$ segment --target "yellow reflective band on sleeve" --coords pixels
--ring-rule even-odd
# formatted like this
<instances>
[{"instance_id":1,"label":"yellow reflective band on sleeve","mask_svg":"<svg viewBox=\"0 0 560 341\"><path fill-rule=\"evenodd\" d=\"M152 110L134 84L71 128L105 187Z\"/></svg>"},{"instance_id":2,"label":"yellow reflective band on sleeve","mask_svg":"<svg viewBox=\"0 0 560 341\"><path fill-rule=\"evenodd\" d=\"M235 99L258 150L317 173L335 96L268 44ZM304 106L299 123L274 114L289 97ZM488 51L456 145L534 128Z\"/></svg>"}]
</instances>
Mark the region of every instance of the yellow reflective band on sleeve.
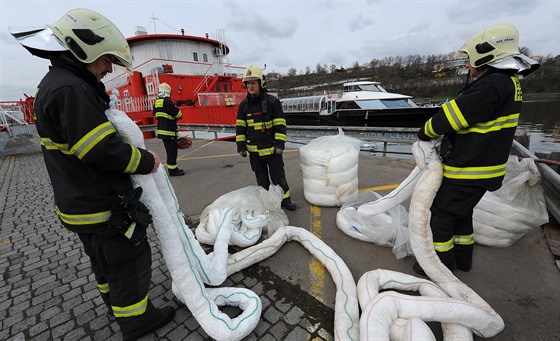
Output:
<instances>
[{"instance_id":1,"label":"yellow reflective band on sleeve","mask_svg":"<svg viewBox=\"0 0 560 341\"><path fill-rule=\"evenodd\" d=\"M69 151L80 159L81 159L94 147L104 138L109 135L116 132L114 128L111 123L108 121L96 127L89 132L76 143Z\"/></svg>"},{"instance_id":2,"label":"yellow reflective band on sleeve","mask_svg":"<svg viewBox=\"0 0 560 341\"><path fill-rule=\"evenodd\" d=\"M175 120L178 120L182 118L182 113L180 109L179 111L175 117Z\"/></svg>"},{"instance_id":3,"label":"yellow reflective band on sleeve","mask_svg":"<svg viewBox=\"0 0 560 341\"><path fill-rule=\"evenodd\" d=\"M473 234L465 235L455 235L453 240L455 244L462 245L473 245L475 241L474 236L474 232Z\"/></svg>"},{"instance_id":4,"label":"yellow reflective band on sleeve","mask_svg":"<svg viewBox=\"0 0 560 341\"><path fill-rule=\"evenodd\" d=\"M513 76L511 78L514 84L515 92L514 97L514 101L518 102L522 102L522 91L520 83L517 77Z\"/></svg>"},{"instance_id":5,"label":"yellow reflective band on sleeve","mask_svg":"<svg viewBox=\"0 0 560 341\"><path fill-rule=\"evenodd\" d=\"M518 126L519 113L518 113L500 117L498 119L491 121L478 123L473 125L467 129L462 130L457 132L458 134L477 133L487 133L491 132L498 131L505 128L513 128Z\"/></svg>"},{"instance_id":6,"label":"yellow reflective band on sleeve","mask_svg":"<svg viewBox=\"0 0 560 341\"><path fill-rule=\"evenodd\" d=\"M246 140L246 135L242 134L238 134L240 135L236 135L236 142L245 142Z\"/></svg>"},{"instance_id":7,"label":"yellow reflective band on sleeve","mask_svg":"<svg viewBox=\"0 0 560 341\"><path fill-rule=\"evenodd\" d=\"M108 283L104 283L102 284L98 283L97 286L98 286L98 290L103 294L109 293L109 287Z\"/></svg>"},{"instance_id":8,"label":"yellow reflective band on sleeve","mask_svg":"<svg viewBox=\"0 0 560 341\"><path fill-rule=\"evenodd\" d=\"M106 211L94 213L84 214L68 214L61 212L57 206L55 206L55 210L63 222L70 225L87 225L107 222L111 215L111 211Z\"/></svg>"},{"instance_id":9,"label":"yellow reflective band on sleeve","mask_svg":"<svg viewBox=\"0 0 560 341\"><path fill-rule=\"evenodd\" d=\"M447 102L442 105L442 108L449 123L455 131L459 131L468 127L468 124L465 119L457 105L455 100L450 100L452 101Z\"/></svg>"},{"instance_id":10,"label":"yellow reflective band on sleeve","mask_svg":"<svg viewBox=\"0 0 560 341\"><path fill-rule=\"evenodd\" d=\"M275 118L277 119L273 119L273 126L285 126L286 124L286 120L283 118Z\"/></svg>"},{"instance_id":11,"label":"yellow reflective band on sleeve","mask_svg":"<svg viewBox=\"0 0 560 341\"><path fill-rule=\"evenodd\" d=\"M444 242L434 242L434 248L436 252L446 252L450 250L454 247L453 238L449 240Z\"/></svg>"},{"instance_id":12,"label":"yellow reflective band on sleeve","mask_svg":"<svg viewBox=\"0 0 560 341\"><path fill-rule=\"evenodd\" d=\"M141 154L139 150L139 149L132 145L129 146L132 148L130 160L124 172L127 173L134 173L137 169L140 163L141 158Z\"/></svg>"},{"instance_id":13,"label":"yellow reflective band on sleeve","mask_svg":"<svg viewBox=\"0 0 560 341\"><path fill-rule=\"evenodd\" d=\"M71 155L67 143L57 143L53 142L50 138L41 138L40 140L40 144L46 148L48 150L57 150L63 153L64 154Z\"/></svg>"},{"instance_id":14,"label":"yellow reflective band on sleeve","mask_svg":"<svg viewBox=\"0 0 560 341\"><path fill-rule=\"evenodd\" d=\"M494 166L467 167L454 167L443 164L443 176L447 178L458 179L486 179L499 177L505 175L507 163L502 164Z\"/></svg>"},{"instance_id":15,"label":"yellow reflective band on sleeve","mask_svg":"<svg viewBox=\"0 0 560 341\"><path fill-rule=\"evenodd\" d=\"M432 118L430 118L426 123L424 126L424 131L425 135L431 138L434 138L438 136L438 134L433 130L432 123Z\"/></svg>"},{"instance_id":16,"label":"yellow reflective band on sleeve","mask_svg":"<svg viewBox=\"0 0 560 341\"><path fill-rule=\"evenodd\" d=\"M285 134L279 133L275 133L275 140L278 140L286 142L287 140L287 135Z\"/></svg>"},{"instance_id":17,"label":"yellow reflective band on sleeve","mask_svg":"<svg viewBox=\"0 0 560 341\"><path fill-rule=\"evenodd\" d=\"M116 318L129 317L136 316L144 314L147 308L148 298L147 294L144 299L139 302L129 306L121 307L116 306L112 305L112 309L114 314Z\"/></svg>"},{"instance_id":18,"label":"yellow reflective band on sleeve","mask_svg":"<svg viewBox=\"0 0 560 341\"><path fill-rule=\"evenodd\" d=\"M245 127L246 127L246 121L244 120L237 119L236 122L236 126Z\"/></svg>"}]
</instances>

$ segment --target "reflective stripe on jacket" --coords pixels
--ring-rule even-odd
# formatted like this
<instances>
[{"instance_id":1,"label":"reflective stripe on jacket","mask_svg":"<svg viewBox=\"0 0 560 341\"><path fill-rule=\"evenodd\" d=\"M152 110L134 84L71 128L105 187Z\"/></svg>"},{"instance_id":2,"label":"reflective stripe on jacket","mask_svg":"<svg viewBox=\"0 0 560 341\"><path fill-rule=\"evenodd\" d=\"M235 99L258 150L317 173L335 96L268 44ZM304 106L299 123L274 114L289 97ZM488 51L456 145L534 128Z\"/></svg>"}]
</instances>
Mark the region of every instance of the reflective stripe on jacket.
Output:
<instances>
[{"instance_id":1,"label":"reflective stripe on jacket","mask_svg":"<svg viewBox=\"0 0 560 341\"><path fill-rule=\"evenodd\" d=\"M496 72L484 75L472 83L457 99L444 103L438 113L426 122L419 134L432 138L444 135L441 149L444 171L443 175L446 180L458 183L475 184L490 190L495 190L501 186L512 142L518 122L522 101L521 87L517 78L502 72Z\"/></svg>"},{"instance_id":2,"label":"reflective stripe on jacket","mask_svg":"<svg viewBox=\"0 0 560 341\"><path fill-rule=\"evenodd\" d=\"M281 103L277 98L262 91L257 97L249 95L242 101L238 109L236 124L236 140L238 151L248 150L248 152L255 153L262 157L266 157L275 154L275 148L283 149L287 140L286 130L287 131L285 116L282 110ZM263 113L263 104L265 100L266 95L266 113Z\"/></svg>"},{"instance_id":3,"label":"reflective stripe on jacket","mask_svg":"<svg viewBox=\"0 0 560 341\"><path fill-rule=\"evenodd\" d=\"M163 139L168 138L176 138L179 136L178 131L177 120L180 120L182 117L182 113L179 108L175 106L169 97L159 98L155 101L153 111L153 115L157 120L157 128L156 133L158 137Z\"/></svg>"},{"instance_id":4,"label":"reflective stripe on jacket","mask_svg":"<svg viewBox=\"0 0 560 341\"><path fill-rule=\"evenodd\" d=\"M153 156L146 150L137 148L123 141L105 115L109 99L102 85L85 67L65 61L53 59L53 65L40 83L35 97L34 108L36 116L36 127L40 138L45 163L54 192L55 208L63 225L73 231L83 233L94 233L106 229L111 210L120 200L113 186L131 186L128 174L149 174L154 166Z\"/></svg>"}]
</instances>

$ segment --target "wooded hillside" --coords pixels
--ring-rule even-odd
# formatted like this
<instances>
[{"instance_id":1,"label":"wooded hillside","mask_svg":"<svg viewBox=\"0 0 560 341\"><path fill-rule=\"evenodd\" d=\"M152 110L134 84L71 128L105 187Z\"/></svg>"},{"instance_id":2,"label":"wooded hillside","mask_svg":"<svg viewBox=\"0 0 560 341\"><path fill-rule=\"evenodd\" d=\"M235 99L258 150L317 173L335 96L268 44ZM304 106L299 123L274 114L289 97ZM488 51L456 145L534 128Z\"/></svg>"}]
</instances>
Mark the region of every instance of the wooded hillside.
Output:
<instances>
[{"instance_id":1,"label":"wooded hillside","mask_svg":"<svg viewBox=\"0 0 560 341\"><path fill-rule=\"evenodd\" d=\"M466 74L460 74L460 69L444 69L445 61L451 59L451 54L447 55L427 56L388 57L381 60L375 59L370 62L361 65L357 62L349 69L317 64L314 70L309 67L304 71L297 72L294 68L290 69L286 75L275 73L266 73L267 81L266 85L269 91L277 92L280 98L321 94L325 92L340 92L344 81L361 80L373 80L381 82L387 91L410 95L418 99L424 99L436 102L443 99L455 97L463 87L466 80ZM549 93L560 93L560 56L547 56L539 58L541 62L540 68L532 74L520 80L524 94ZM528 52L528 49L522 49L522 52Z\"/></svg>"}]
</instances>

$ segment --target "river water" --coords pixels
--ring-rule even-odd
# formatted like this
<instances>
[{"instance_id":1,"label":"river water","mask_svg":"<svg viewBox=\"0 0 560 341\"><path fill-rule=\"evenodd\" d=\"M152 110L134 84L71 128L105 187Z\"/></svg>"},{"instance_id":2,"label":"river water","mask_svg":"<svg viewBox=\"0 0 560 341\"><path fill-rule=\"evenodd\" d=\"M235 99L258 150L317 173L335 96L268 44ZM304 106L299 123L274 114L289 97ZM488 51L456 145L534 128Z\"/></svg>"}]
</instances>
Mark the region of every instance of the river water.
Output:
<instances>
[{"instance_id":1,"label":"river water","mask_svg":"<svg viewBox=\"0 0 560 341\"><path fill-rule=\"evenodd\" d=\"M543 100L525 101L524 100L518 126L518 134L526 131L530 138L529 150L534 153L543 153L560 152L560 97L544 99Z\"/></svg>"}]
</instances>

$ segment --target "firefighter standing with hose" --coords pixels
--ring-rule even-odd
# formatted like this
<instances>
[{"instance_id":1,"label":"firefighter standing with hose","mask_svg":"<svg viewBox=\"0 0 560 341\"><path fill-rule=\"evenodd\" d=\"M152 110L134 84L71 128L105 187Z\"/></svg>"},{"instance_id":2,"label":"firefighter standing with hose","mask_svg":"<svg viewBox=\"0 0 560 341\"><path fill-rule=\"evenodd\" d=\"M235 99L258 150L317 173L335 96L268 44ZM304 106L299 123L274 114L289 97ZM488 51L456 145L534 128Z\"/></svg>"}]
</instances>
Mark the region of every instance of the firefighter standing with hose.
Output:
<instances>
[{"instance_id":1,"label":"firefighter standing with hose","mask_svg":"<svg viewBox=\"0 0 560 341\"><path fill-rule=\"evenodd\" d=\"M154 308L148 295L151 279L151 250L145 231L153 221L146 207L140 202L141 188L132 188L129 174L147 174L156 172L160 164L159 157L153 152L135 147L123 141L105 115L105 110L109 109L109 97L101 80L107 73L113 72L113 63L131 69L130 48L125 38L115 25L99 13L86 9L75 9L68 12L57 22L42 29L11 34L32 54L42 58L50 59L52 66L39 84L35 98L36 128L40 136L43 156L54 192L55 209L63 226L78 235L89 258L101 297L118 324L124 340L134 340L167 324L176 312L171 305L160 309Z\"/></svg>"},{"instance_id":2,"label":"firefighter standing with hose","mask_svg":"<svg viewBox=\"0 0 560 341\"><path fill-rule=\"evenodd\" d=\"M247 89L247 97L241 102L237 112L236 129L237 152L244 157L249 153L251 167L256 176L257 184L268 190L271 184L280 185L284 192L281 206L292 211L297 209L290 197L290 193L284 170L284 166L282 154L287 140L287 130L285 116L279 99L266 93L264 86L264 78L262 70L256 66L250 65L243 74L243 80Z\"/></svg>"},{"instance_id":3,"label":"firefighter standing with hose","mask_svg":"<svg viewBox=\"0 0 560 341\"><path fill-rule=\"evenodd\" d=\"M435 251L442 263L452 271L456 269L467 271L471 270L475 237L472 219L474 209L486 191L495 191L501 187L522 104L522 93L518 75L526 76L540 67L537 62L520 53L518 45L519 33L513 25L505 24L496 24L488 27L472 36L458 51L463 57L468 59L467 66L469 72L466 85L457 98L443 104L438 113L428 120L418 133L418 139L426 141L443 136L440 153L443 164L443 180L431 207L431 226ZM426 275L419 264L415 263L412 268L417 274ZM469 77L477 78L469 84Z\"/></svg>"}]
</instances>

